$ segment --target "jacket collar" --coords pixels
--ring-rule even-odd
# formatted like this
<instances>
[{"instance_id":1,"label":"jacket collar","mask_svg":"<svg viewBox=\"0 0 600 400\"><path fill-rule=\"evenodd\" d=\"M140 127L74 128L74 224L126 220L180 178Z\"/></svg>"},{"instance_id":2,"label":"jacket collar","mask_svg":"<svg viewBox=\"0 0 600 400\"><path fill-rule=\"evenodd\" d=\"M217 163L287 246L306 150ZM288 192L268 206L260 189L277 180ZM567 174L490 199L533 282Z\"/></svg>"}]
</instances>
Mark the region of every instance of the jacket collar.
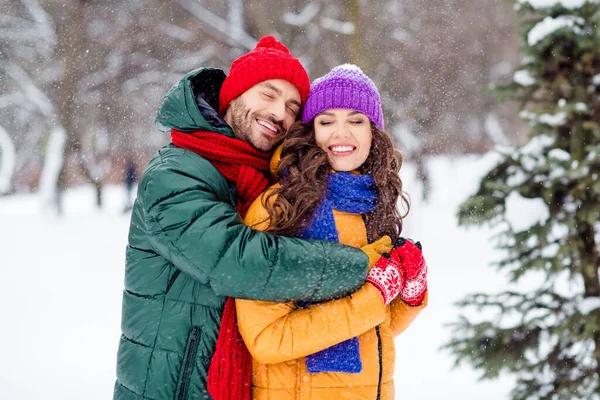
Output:
<instances>
[{"instance_id":1,"label":"jacket collar","mask_svg":"<svg viewBox=\"0 0 600 400\"><path fill-rule=\"evenodd\" d=\"M165 96L156 116L155 125L159 131L168 132L173 128L183 132L192 132L200 130L223 134L229 137L234 137L231 128L218 113L219 105L219 92L226 76L222 69L202 67L194 70L185 75L180 81L171 88Z\"/></svg>"}]
</instances>

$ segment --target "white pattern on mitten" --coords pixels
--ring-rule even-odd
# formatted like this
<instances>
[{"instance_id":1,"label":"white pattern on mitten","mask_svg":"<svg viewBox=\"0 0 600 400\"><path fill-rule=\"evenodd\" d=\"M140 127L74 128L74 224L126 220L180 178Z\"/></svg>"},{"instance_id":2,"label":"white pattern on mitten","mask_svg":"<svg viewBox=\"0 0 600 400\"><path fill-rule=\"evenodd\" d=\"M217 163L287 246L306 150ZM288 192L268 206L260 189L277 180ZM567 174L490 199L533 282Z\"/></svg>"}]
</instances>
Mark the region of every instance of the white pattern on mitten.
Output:
<instances>
[{"instance_id":1,"label":"white pattern on mitten","mask_svg":"<svg viewBox=\"0 0 600 400\"><path fill-rule=\"evenodd\" d=\"M403 286L403 279L399 269L400 268L397 262L385 256L382 256L369 272L367 276L367 281L374 285L380 292L386 305L398 296Z\"/></svg>"},{"instance_id":2,"label":"white pattern on mitten","mask_svg":"<svg viewBox=\"0 0 600 400\"><path fill-rule=\"evenodd\" d=\"M421 303L427 289L427 265L423 259L423 265L416 277L413 279L405 281L405 285L400 294L400 298L408 304L415 306Z\"/></svg>"}]
</instances>

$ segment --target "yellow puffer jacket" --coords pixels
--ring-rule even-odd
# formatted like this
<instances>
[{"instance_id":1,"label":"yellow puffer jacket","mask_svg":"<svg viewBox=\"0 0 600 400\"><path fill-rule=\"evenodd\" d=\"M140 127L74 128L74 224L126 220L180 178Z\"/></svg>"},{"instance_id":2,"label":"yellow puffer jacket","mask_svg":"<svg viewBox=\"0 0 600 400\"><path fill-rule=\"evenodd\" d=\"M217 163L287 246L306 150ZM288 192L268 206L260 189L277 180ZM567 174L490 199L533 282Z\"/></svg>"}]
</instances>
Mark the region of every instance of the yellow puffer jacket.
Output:
<instances>
[{"instance_id":1,"label":"yellow puffer jacket","mask_svg":"<svg viewBox=\"0 0 600 400\"><path fill-rule=\"evenodd\" d=\"M419 307L410 307L398 298L386 307L378 290L367 282L362 288L348 297L302 308L292 303L277 303L237 299L236 304L239 330L253 358L252 399L265 400L377 399L386 400L394 398L393 376L395 360L394 337L404 331L427 304L427 296ZM358 335L363 370L358 374L325 372L311 374L307 371L305 357ZM366 228L360 215L344 213L333 210L340 243L360 247L367 244ZM268 215L262 204L264 194L253 203L244 222L256 229L266 229Z\"/></svg>"}]
</instances>

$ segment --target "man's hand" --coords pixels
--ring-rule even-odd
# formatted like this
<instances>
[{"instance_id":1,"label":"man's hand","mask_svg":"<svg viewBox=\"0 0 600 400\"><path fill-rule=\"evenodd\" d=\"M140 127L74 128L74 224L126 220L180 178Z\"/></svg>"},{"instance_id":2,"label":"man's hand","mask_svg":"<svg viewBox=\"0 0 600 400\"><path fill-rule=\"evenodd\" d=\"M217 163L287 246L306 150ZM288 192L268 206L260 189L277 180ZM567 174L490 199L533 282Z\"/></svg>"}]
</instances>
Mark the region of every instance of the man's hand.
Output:
<instances>
[{"instance_id":1,"label":"man's hand","mask_svg":"<svg viewBox=\"0 0 600 400\"><path fill-rule=\"evenodd\" d=\"M369 269L371 269L379 259L383 253L388 253L393 249L391 238L387 235L382 237L376 241L372 243L362 247L361 250L366 253L369 258Z\"/></svg>"},{"instance_id":2,"label":"man's hand","mask_svg":"<svg viewBox=\"0 0 600 400\"><path fill-rule=\"evenodd\" d=\"M392 250L390 255L392 259L396 260L400 266L401 273L403 277L404 284L399 296L404 301L408 304L414 306L419 305L422 301L427 290L427 265L424 259L420 242L413 243L410 239L399 238L394 245L394 249Z\"/></svg>"}]
</instances>

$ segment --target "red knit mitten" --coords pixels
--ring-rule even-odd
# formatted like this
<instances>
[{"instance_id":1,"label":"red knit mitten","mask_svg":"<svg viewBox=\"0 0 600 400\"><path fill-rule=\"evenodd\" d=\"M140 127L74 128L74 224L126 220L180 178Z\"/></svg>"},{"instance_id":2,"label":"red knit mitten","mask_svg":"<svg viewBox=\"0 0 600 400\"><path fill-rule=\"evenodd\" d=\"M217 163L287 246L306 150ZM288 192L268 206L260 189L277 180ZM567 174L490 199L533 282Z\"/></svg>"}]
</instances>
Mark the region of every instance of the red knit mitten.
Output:
<instances>
[{"instance_id":1,"label":"red knit mitten","mask_svg":"<svg viewBox=\"0 0 600 400\"><path fill-rule=\"evenodd\" d=\"M380 258L374 265L369 272L366 280L375 286L380 292L386 305L398 296L403 286L403 278L400 272L400 267L396 259L391 258L389 254L383 254Z\"/></svg>"},{"instance_id":2,"label":"red knit mitten","mask_svg":"<svg viewBox=\"0 0 600 400\"><path fill-rule=\"evenodd\" d=\"M401 273L404 278L404 285L401 290L399 297L406 303L412 306L418 305L422 302L427 290L427 266L422 253L420 242L413 243L410 239L399 238L394 247L391 253L391 258L397 261L401 267Z\"/></svg>"}]
</instances>

